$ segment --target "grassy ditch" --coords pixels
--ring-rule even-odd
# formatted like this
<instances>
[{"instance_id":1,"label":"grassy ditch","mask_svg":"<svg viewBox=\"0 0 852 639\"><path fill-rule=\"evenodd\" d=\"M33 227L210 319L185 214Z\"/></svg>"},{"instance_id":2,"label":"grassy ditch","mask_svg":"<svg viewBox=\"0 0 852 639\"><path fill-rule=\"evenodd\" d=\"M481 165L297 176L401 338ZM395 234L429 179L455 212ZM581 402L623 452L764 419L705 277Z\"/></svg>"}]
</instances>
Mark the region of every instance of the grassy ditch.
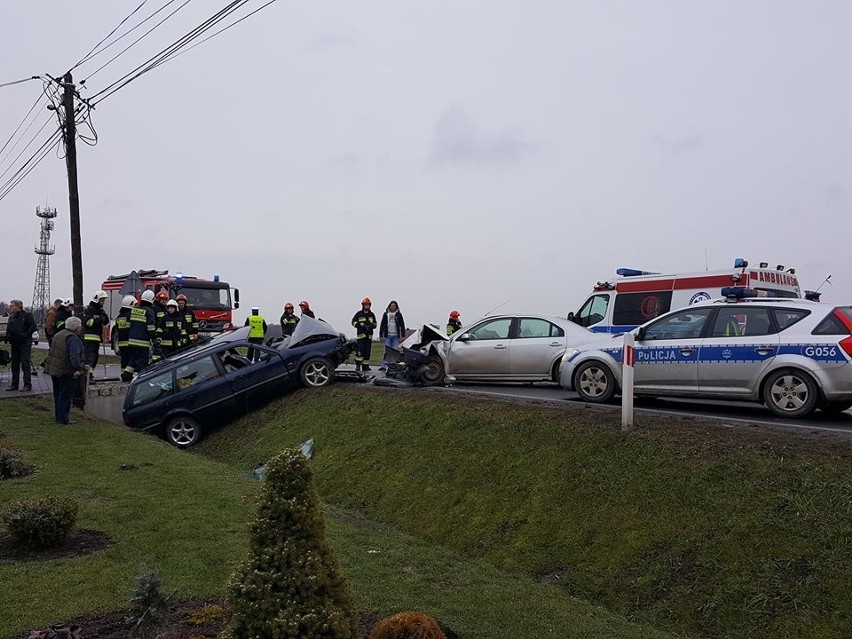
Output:
<instances>
[{"instance_id":1,"label":"grassy ditch","mask_svg":"<svg viewBox=\"0 0 852 639\"><path fill-rule=\"evenodd\" d=\"M677 632L712 637L849 637L852 620L852 445L847 439L642 415L636 430L622 434L617 413L580 406L545 407L455 396L439 390L409 391L338 386L321 392L299 392L207 437L197 451L246 469L285 446L313 437L318 448L314 465L320 493L329 502L467 556L528 575L625 616Z\"/></svg>"},{"instance_id":2,"label":"grassy ditch","mask_svg":"<svg viewBox=\"0 0 852 639\"><path fill-rule=\"evenodd\" d=\"M48 495L71 496L81 504L77 527L107 533L113 541L107 548L86 555L46 561L15 561L0 555L0 638L26 636L26 631L100 611L126 608L134 579L142 562L159 570L165 589L179 588L181 596L201 598L224 596L226 580L246 549L246 524L260 485L244 474L241 463L227 463L176 449L150 436L134 434L123 428L73 412L74 426L60 427L53 424L51 403L44 399L0 400L0 439L10 439L39 470L31 477L0 481L0 510L9 500ZM359 513L334 507L326 510L327 533L359 610L384 615L411 609L422 610L440 619L466 639L514 639L524 637L663 639L670 636L568 596L557 585L499 568L482 557L471 558L446 547L363 518ZM322 392L296 398L321 402L324 396L336 406L340 397ZM299 444L280 433L274 448ZM218 439L215 448L224 457L226 442ZM239 454L252 458L241 446Z\"/></svg>"}]
</instances>

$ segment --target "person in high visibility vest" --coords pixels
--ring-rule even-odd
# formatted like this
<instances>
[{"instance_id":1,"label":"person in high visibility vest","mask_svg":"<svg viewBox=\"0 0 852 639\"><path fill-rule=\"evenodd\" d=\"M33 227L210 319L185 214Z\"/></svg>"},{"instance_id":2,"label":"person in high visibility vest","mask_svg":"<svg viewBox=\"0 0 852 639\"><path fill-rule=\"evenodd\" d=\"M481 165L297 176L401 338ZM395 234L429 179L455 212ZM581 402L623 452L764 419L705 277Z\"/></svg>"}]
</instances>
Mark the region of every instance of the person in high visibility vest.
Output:
<instances>
[{"instance_id":1,"label":"person in high visibility vest","mask_svg":"<svg viewBox=\"0 0 852 639\"><path fill-rule=\"evenodd\" d=\"M365 297L362 301L362 308L352 317L352 324L356 329L357 334L355 360L356 371L362 370L367 371L371 369L368 363L371 353L372 337L373 333L377 326L377 322L375 314L371 310L371 299Z\"/></svg>"},{"instance_id":2,"label":"person in high visibility vest","mask_svg":"<svg viewBox=\"0 0 852 639\"><path fill-rule=\"evenodd\" d=\"M167 357L182 347L188 340L184 327L183 318L178 309L178 302L175 300L169 300L166 305L167 310L165 318L160 323L157 330L162 357Z\"/></svg>"},{"instance_id":3,"label":"person in high visibility vest","mask_svg":"<svg viewBox=\"0 0 852 639\"><path fill-rule=\"evenodd\" d=\"M458 310L454 310L450 312L448 322L446 328L447 336L451 335L462 328L462 323L460 320L460 314Z\"/></svg>"},{"instance_id":4,"label":"person in high visibility vest","mask_svg":"<svg viewBox=\"0 0 852 639\"><path fill-rule=\"evenodd\" d=\"M259 307L253 307L251 310L251 315L247 317L244 325L251 327L249 334L248 341L255 344L262 344L267 330L267 324L265 320L259 313ZM249 360L256 361L260 356L260 352L256 349L252 349L249 353Z\"/></svg>"},{"instance_id":5,"label":"person in high visibility vest","mask_svg":"<svg viewBox=\"0 0 852 639\"><path fill-rule=\"evenodd\" d=\"M121 374L122 381L129 381L137 374L147 367L151 358L151 348L157 337L157 327L156 314L153 307L154 297L154 292L149 289L143 292L138 305L132 308L128 322L129 326L128 339L129 347L128 362Z\"/></svg>"},{"instance_id":6,"label":"person in high visibility vest","mask_svg":"<svg viewBox=\"0 0 852 639\"><path fill-rule=\"evenodd\" d=\"M200 326L193 310L188 304L188 299L186 295L182 293L177 295L176 299L179 312L182 318L186 335L185 345L195 342L198 338L199 330Z\"/></svg>"},{"instance_id":7,"label":"person in high visibility vest","mask_svg":"<svg viewBox=\"0 0 852 639\"><path fill-rule=\"evenodd\" d=\"M284 305L284 312L280 319L280 323L282 332L282 336L288 336L292 335L298 323L300 318L295 315L294 310L294 305L289 302Z\"/></svg>"}]
</instances>

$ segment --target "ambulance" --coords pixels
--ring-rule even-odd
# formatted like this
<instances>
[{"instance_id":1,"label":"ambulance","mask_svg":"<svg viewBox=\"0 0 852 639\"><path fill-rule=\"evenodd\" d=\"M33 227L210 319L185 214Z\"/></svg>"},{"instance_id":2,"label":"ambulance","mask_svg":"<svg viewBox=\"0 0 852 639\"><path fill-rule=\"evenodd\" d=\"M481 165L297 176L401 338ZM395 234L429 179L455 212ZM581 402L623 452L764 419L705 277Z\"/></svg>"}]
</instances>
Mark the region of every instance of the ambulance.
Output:
<instances>
[{"instance_id":1,"label":"ambulance","mask_svg":"<svg viewBox=\"0 0 852 639\"><path fill-rule=\"evenodd\" d=\"M733 286L749 287L761 296L787 298L802 298L802 292L794 269L779 265L772 269L765 261L754 269L745 259L737 258L732 269L676 274L665 274L626 268L616 270L617 278L596 283L592 293L578 311L568 314L568 319L595 332L608 333L621 333L629 331L666 312L718 297L720 289Z\"/></svg>"}]
</instances>

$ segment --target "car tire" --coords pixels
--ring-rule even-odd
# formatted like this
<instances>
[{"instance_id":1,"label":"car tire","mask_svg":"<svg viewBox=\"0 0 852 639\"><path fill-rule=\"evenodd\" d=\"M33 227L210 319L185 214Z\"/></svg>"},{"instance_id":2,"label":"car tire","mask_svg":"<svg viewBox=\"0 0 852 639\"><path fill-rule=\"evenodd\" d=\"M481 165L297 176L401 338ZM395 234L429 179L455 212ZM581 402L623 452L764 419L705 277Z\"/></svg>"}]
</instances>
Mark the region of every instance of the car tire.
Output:
<instances>
[{"instance_id":1,"label":"car tire","mask_svg":"<svg viewBox=\"0 0 852 639\"><path fill-rule=\"evenodd\" d=\"M827 402L820 407L823 412L830 414L840 414L852 408L852 402L848 401L830 401L832 402Z\"/></svg>"},{"instance_id":2,"label":"car tire","mask_svg":"<svg viewBox=\"0 0 852 639\"><path fill-rule=\"evenodd\" d=\"M764 382L763 395L764 402L769 409L778 416L790 418L798 418L807 416L815 410L819 397L819 391L816 383L810 375L795 369L783 369L771 373Z\"/></svg>"},{"instance_id":3,"label":"car tire","mask_svg":"<svg viewBox=\"0 0 852 639\"><path fill-rule=\"evenodd\" d=\"M167 424L164 431L165 437L169 443L179 448L187 448L195 444L201 439L202 433L202 428L199 422L194 418L187 415L179 415L172 418Z\"/></svg>"},{"instance_id":4,"label":"car tire","mask_svg":"<svg viewBox=\"0 0 852 639\"><path fill-rule=\"evenodd\" d=\"M605 364L595 361L590 361L580 365L575 373L573 387L583 401L594 403L605 403L611 400L617 391L615 377L611 369Z\"/></svg>"},{"instance_id":5,"label":"car tire","mask_svg":"<svg viewBox=\"0 0 852 639\"><path fill-rule=\"evenodd\" d=\"M440 357L433 355L426 358L425 365L426 369L423 373L422 378L423 383L428 386L434 386L442 384L446 375L444 368L443 362Z\"/></svg>"},{"instance_id":6,"label":"car tire","mask_svg":"<svg viewBox=\"0 0 852 639\"><path fill-rule=\"evenodd\" d=\"M318 388L326 386L332 383L334 379L334 371L335 367L329 359L322 357L314 357L305 362L300 370L300 378L303 386L310 388Z\"/></svg>"}]
</instances>

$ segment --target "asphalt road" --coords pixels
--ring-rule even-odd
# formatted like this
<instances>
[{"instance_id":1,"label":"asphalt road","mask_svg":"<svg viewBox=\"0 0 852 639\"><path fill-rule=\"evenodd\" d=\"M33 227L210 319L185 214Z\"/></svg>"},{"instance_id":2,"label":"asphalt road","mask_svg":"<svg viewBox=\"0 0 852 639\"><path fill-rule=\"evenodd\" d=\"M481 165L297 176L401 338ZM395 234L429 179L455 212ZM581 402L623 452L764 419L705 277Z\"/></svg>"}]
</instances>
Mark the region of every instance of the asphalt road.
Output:
<instances>
[{"instance_id":1,"label":"asphalt road","mask_svg":"<svg viewBox=\"0 0 852 639\"><path fill-rule=\"evenodd\" d=\"M739 423L806 431L837 432L852 436L852 411L831 415L818 411L805 419L793 420L777 417L762 405L747 403L706 400L635 398L635 411L707 418L729 423ZM468 393L530 401L539 401L551 403L581 403L577 394L551 384L528 384L524 385L496 384L458 384L442 389L446 392ZM600 407L605 410L621 411L620 399Z\"/></svg>"}]
</instances>

